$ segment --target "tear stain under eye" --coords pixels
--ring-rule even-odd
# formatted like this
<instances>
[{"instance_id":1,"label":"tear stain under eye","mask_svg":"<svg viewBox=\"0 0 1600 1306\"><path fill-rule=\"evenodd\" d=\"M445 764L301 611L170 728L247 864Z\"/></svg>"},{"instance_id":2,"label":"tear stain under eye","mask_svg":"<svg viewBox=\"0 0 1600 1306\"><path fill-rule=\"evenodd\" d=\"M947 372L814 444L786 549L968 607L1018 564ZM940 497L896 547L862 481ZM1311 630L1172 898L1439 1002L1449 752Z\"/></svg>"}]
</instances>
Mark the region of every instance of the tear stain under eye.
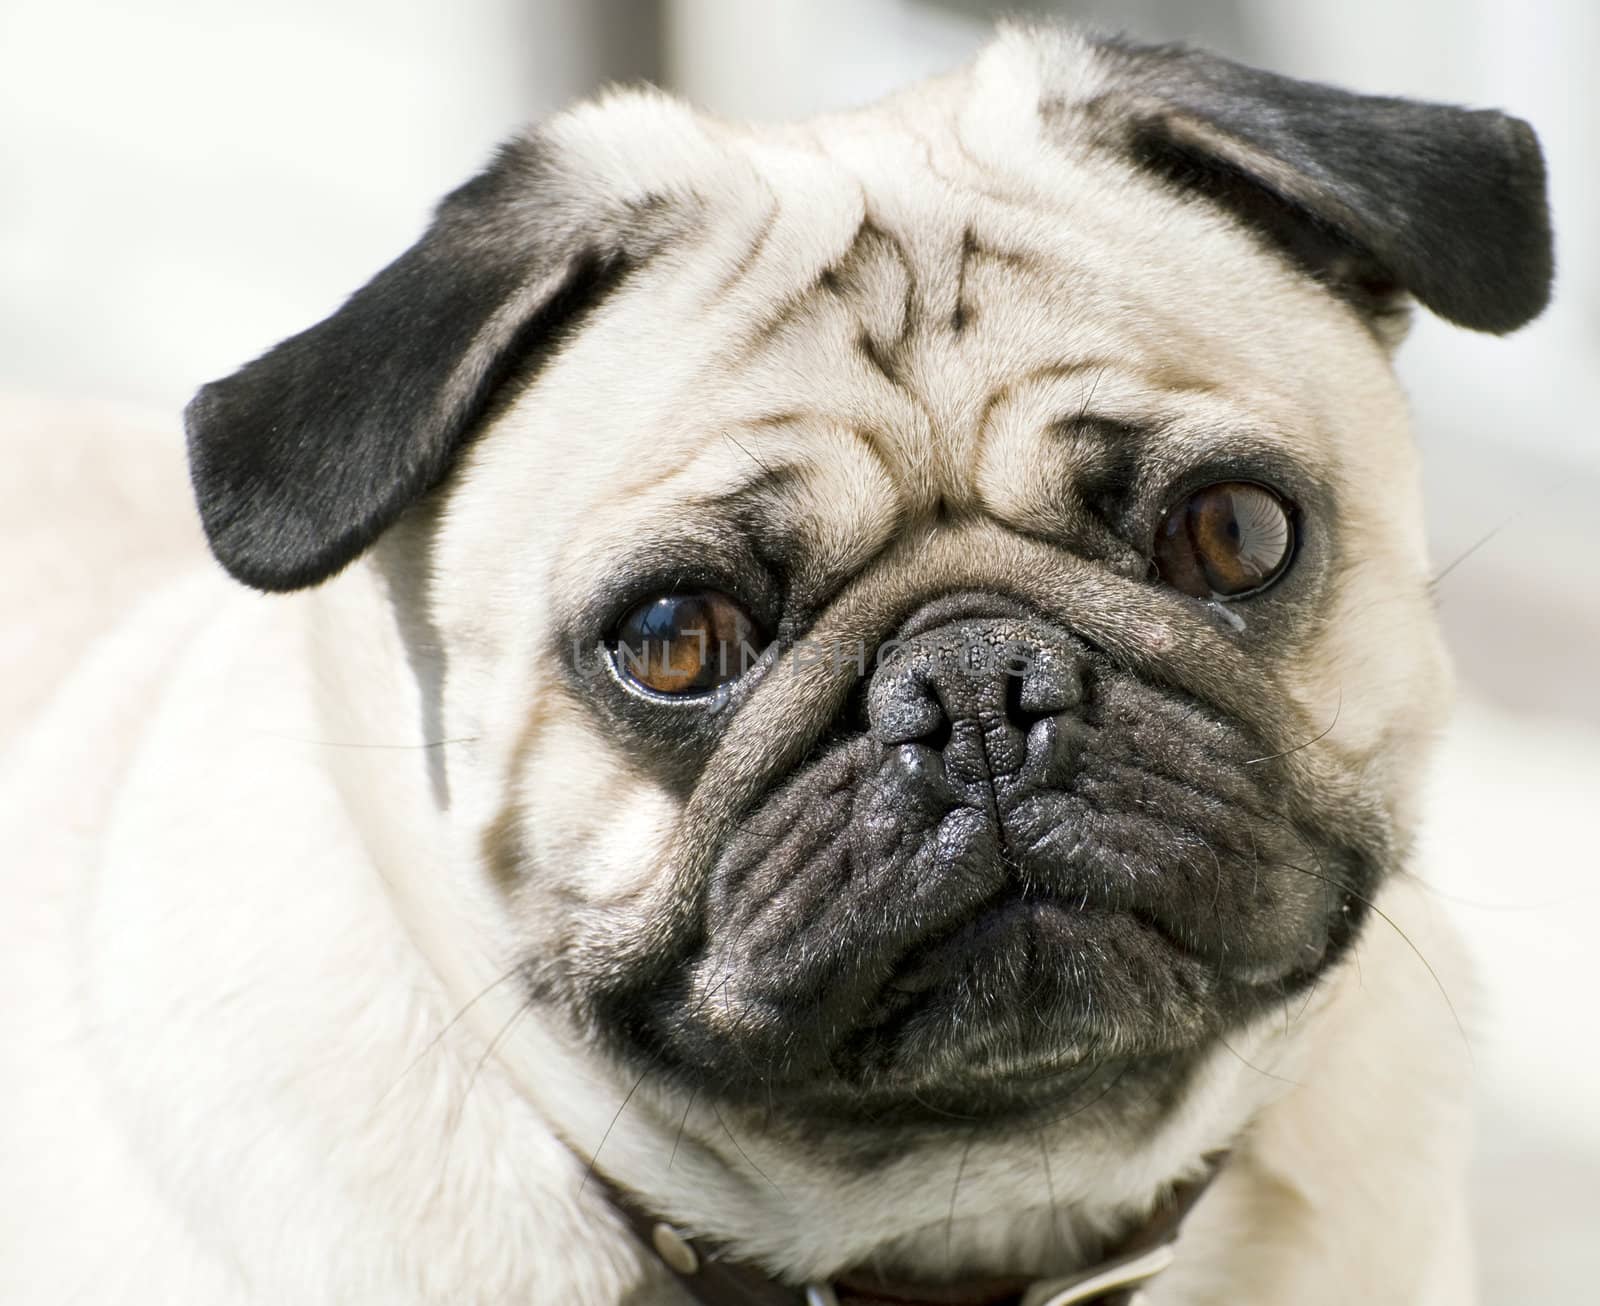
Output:
<instances>
[{"instance_id":1,"label":"tear stain under eye","mask_svg":"<svg viewBox=\"0 0 1600 1306\"><path fill-rule=\"evenodd\" d=\"M1216 600L1209 600L1206 604L1207 608L1219 619L1237 633L1243 633L1247 628L1247 624L1244 618L1233 608L1227 604Z\"/></svg>"}]
</instances>

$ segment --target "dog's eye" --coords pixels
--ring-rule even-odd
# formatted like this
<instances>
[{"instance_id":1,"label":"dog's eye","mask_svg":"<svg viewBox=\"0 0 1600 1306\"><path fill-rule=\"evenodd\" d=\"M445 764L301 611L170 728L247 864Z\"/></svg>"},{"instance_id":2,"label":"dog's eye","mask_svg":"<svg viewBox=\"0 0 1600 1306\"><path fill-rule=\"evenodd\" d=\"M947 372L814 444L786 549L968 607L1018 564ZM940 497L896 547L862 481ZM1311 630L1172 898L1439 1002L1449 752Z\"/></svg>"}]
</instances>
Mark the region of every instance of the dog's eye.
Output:
<instances>
[{"instance_id":1,"label":"dog's eye","mask_svg":"<svg viewBox=\"0 0 1600 1306\"><path fill-rule=\"evenodd\" d=\"M1155 569L1162 580L1182 592L1196 597L1227 599L1242 597L1260 591L1278 579L1286 569L1294 549L1295 535L1292 509L1280 496L1263 486L1245 482L1223 482L1203 488L1166 516L1158 529L1154 546Z\"/></svg>"},{"instance_id":2,"label":"dog's eye","mask_svg":"<svg viewBox=\"0 0 1600 1306\"><path fill-rule=\"evenodd\" d=\"M739 677L760 652L751 646L757 630L749 614L731 598L716 591L661 595L637 605L621 622L611 643L617 668L623 678L657 695L684 696L705 694Z\"/></svg>"}]
</instances>

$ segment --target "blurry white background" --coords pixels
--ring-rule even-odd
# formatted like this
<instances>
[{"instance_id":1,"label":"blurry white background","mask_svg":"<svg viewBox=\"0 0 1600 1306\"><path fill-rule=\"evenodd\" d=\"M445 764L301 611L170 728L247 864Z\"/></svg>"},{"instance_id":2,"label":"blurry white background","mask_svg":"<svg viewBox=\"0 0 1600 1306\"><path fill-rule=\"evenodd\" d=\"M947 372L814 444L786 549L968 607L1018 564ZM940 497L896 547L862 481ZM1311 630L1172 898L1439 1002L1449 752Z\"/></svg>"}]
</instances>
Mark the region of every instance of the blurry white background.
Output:
<instances>
[{"instance_id":1,"label":"blurry white background","mask_svg":"<svg viewBox=\"0 0 1600 1306\"><path fill-rule=\"evenodd\" d=\"M16 439L16 423L77 410L175 442L177 410L193 389L323 315L416 235L436 197L475 170L512 126L611 80L653 79L728 117L776 117L857 103L967 58L1003 5L876 0L299 0L223 5L195 0L3 0L0 28L0 435ZM1485 1107L1479 1195L1485 1297L1493 1303L1578 1299L1600 1282L1600 1055L1591 1003L1600 973L1591 942L1600 908L1600 858L1592 829L1600 795L1600 584L1600 438L1600 169L1600 7L1589 0L1068 0L1031 9L1153 39L1189 39L1283 72L1367 90L1506 107L1533 122L1546 145L1558 226L1558 297L1545 318L1508 341L1473 336L1422 317L1400 356L1426 458L1433 541L1441 568L1471 551L1440 585L1441 608L1462 672L1463 710L1441 756L1427 855L1430 872L1482 955L1485 1003L1472 1028Z\"/></svg>"}]
</instances>

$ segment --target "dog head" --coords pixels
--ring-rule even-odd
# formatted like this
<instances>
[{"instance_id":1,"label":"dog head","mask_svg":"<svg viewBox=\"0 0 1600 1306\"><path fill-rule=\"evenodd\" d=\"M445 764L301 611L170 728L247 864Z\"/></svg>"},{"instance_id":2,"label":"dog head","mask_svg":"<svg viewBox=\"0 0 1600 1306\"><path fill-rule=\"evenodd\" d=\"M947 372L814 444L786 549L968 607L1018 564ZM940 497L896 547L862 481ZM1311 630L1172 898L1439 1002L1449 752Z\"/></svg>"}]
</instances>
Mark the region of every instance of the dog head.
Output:
<instances>
[{"instance_id":1,"label":"dog head","mask_svg":"<svg viewBox=\"0 0 1600 1306\"><path fill-rule=\"evenodd\" d=\"M430 738L434 802L469 852L454 870L488 908L486 948L519 965L533 1006L648 1111L696 1098L716 1112L690 1139L760 1119L767 1152L836 1168L961 1136L1012 1139L1051 1119L1126 1155L1173 1111L1218 1043L1274 1021L1348 953L1409 842L1415 776L1448 683L1432 615L1413 449L1389 357L1413 302L1472 329L1510 331L1545 303L1552 264L1539 148L1517 119L1296 83L1189 51L1013 31L964 71L863 111L790 128L734 129L644 92L580 108L509 144L485 172L446 199L425 236L328 319L199 394L188 413L195 486L216 556L242 581L272 591L318 585L370 550L409 638Z\"/></svg>"}]
</instances>

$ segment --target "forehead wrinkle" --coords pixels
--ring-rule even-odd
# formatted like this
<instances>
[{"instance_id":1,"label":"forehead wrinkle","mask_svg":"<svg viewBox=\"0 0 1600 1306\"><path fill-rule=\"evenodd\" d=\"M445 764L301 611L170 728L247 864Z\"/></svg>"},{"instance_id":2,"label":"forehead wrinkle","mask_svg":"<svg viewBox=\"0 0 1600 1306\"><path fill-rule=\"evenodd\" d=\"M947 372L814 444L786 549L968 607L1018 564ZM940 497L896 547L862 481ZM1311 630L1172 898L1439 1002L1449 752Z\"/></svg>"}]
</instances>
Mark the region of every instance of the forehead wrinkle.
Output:
<instances>
[{"instance_id":1,"label":"forehead wrinkle","mask_svg":"<svg viewBox=\"0 0 1600 1306\"><path fill-rule=\"evenodd\" d=\"M754 448L748 448L726 429L723 435L762 469L760 473L726 491L717 491L716 496L740 494L764 476L789 471L797 479L817 464L813 456L818 439L815 429L846 436L873 464L899 498L908 493L904 478L886 451L887 439L875 426L857 424L849 415L818 409L809 411L796 409L763 414L737 423L740 427L790 433L795 440L774 458L769 458L758 441L752 441Z\"/></svg>"},{"instance_id":2,"label":"forehead wrinkle","mask_svg":"<svg viewBox=\"0 0 1600 1306\"><path fill-rule=\"evenodd\" d=\"M843 428L857 445L873 460L895 491L897 498L903 501L911 497L911 489L902 473L898 471L893 460L884 451L885 437L874 428L857 426L852 424Z\"/></svg>"},{"instance_id":3,"label":"forehead wrinkle","mask_svg":"<svg viewBox=\"0 0 1600 1306\"><path fill-rule=\"evenodd\" d=\"M803 465L793 461L770 465L758 461L756 470L744 480L731 486L695 496L690 502L695 506L711 510L737 511L756 506L759 501L773 498L792 491L794 482L803 474Z\"/></svg>"},{"instance_id":4,"label":"forehead wrinkle","mask_svg":"<svg viewBox=\"0 0 1600 1306\"><path fill-rule=\"evenodd\" d=\"M803 318L828 291L828 275L851 257L871 225L867 192L862 180L823 150L806 152L816 171L807 178L799 202L786 205L784 189L763 173L763 182L772 198L769 212L750 248L720 285L711 302L742 298L740 319L734 326L736 356L757 353L789 323ZM776 269L767 265L786 259L777 288L766 284ZM823 203L828 190L838 190L837 203Z\"/></svg>"},{"instance_id":5,"label":"forehead wrinkle","mask_svg":"<svg viewBox=\"0 0 1600 1306\"><path fill-rule=\"evenodd\" d=\"M907 488L875 432L820 416L789 412L768 414L749 422L738 421L722 433L729 450L705 445L685 463L639 483L619 489L597 504L588 521L616 521L621 513L698 515L699 525L715 535L753 537L769 526L803 546L811 581L820 584L826 579L823 573L860 565L870 550L882 547L887 525L902 519ZM754 427L788 433L789 438L776 450L737 437ZM680 479L691 483L683 492L673 491Z\"/></svg>"},{"instance_id":6,"label":"forehead wrinkle","mask_svg":"<svg viewBox=\"0 0 1600 1306\"><path fill-rule=\"evenodd\" d=\"M971 398L993 376L994 352L949 349L941 331L953 320L980 335L1016 339L1020 348L1003 350L1023 358L1048 335L1049 321L1020 321L1030 285L1064 301L1064 286L1081 271L1077 260L1038 227L1059 207L1040 195L999 198L938 171L930 138L897 123L895 156L914 154L901 174L885 177L882 151L863 153L860 141L837 143L817 136L807 143L828 165L829 177L846 179L856 198L853 224L826 261L809 264L810 279L776 297L779 308L762 312L753 333L760 348L737 360L739 372L754 379L787 355L794 390L784 400L806 408L831 351L859 352L859 340L871 339L873 374L851 377L852 403L830 405L909 503L932 504L942 500L964 507L975 502L992 410L1013 390L1045 377L1066 378L1090 368L1113 368L1165 393L1169 403L1217 393L1223 387L1193 364L1178 340L1160 332L1132 335L1127 359L1109 356L1103 346L1128 333L1127 303L1111 303L1084 359L1041 362L989 386L981 399ZM962 287L968 265L997 268L1005 280L985 283L1005 290L966 306ZM957 130L946 135L967 157L964 169L994 174L991 163L971 156ZM890 420L874 420L892 388L907 407ZM753 242L758 253L780 227L771 220ZM884 258L894 264L895 277L873 273ZM838 277L853 264L860 265L843 290ZM855 370L856 361L841 357L833 361Z\"/></svg>"},{"instance_id":7,"label":"forehead wrinkle","mask_svg":"<svg viewBox=\"0 0 1600 1306\"><path fill-rule=\"evenodd\" d=\"M767 184L768 202L765 216L759 225L756 235L712 292L710 302L715 304L727 299L758 264L779 222L782 212L781 201Z\"/></svg>"},{"instance_id":8,"label":"forehead wrinkle","mask_svg":"<svg viewBox=\"0 0 1600 1306\"><path fill-rule=\"evenodd\" d=\"M1018 321L1029 282L1046 281L1062 289L1052 266L1074 276L1081 270L1060 228L1064 212L1079 210L1071 193L1032 185L1003 159L980 156L966 139L966 98L956 95L936 106L943 121L906 122L897 105L886 111L892 130L875 132L871 141L834 139L825 122L811 126L806 144L849 178L860 198L860 217L848 244L856 244L866 224L897 235L914 259L920 295L914 340L906 342L917 359L886 380L919 406L931 429L884 430L889 463L903 465L922 493L960 498L959 481L970 481L982 451L963 449L1007 388L1025 382L1020 378L991 386L974 415L970 401L942 414L919 382L926 381L949 396L979 390L995 360L938 348L939 305L931 302L929 279L949 281L947 298L958 295L963 262L1005 269L1006 292L980 304L980 328L1042 343L1042 324ZM1206 373L1208 338L1191 335L1183 314L1147 313L1146 295L1125 296L1121 281L1106 292L1106 311L1083 320L1091 340L1127 339L1129 361L1118 361L1124 371L1139 368L1153 387L1170 392L1172 401L1226 392L1226 382ZM1118 233L1090 220L1084 230L1085 250L1115 259ZM1090 259L1087 268L1103 273L1105 259Z\"/></svg>"},{"instance_id":9,"label":"forehead wrinkle","mask_svg":"<svg viewBox=\"0 0 1600 1306\"><path fill-rule=\"evenodd\" d=\"M847 425L905 497L917 499L959 498L959 474L954 462L953 423L939 421L914 376L917 335L955 301L965 249L958 238L968 225L957 221L950 232L929 230L928 214L950 206L929 201L929 183L947 195L949 190L926 165L909 170L920 175L888 187L868 183L876 157L859 158L856 141L847 141L842 151L831 148L836 142L816 141L838 170L851 178L860 200L855 229L834 255L808 282L779 296L777 310L764 313L747 335L755 347L739 360L745 372L774 361L772 348L780 337L795 351L827 342L840 350L863 386ZM907 431L876 416L883 403L873 392L892 388L912 410ZM901 145L927 150L927 142L897 132ZM907 185L923 193L904 195ZM914 221L900 221L906 211Z\"/></svg>"},{"instance_id":10,"label":"forehead wrinkle","mask_svg":"<svg viewBox=\"0 0 1600 1306\"><path fill-rule=\"evenodd\" d=\"M699 446L686 453L684 460L651 472L640 480L625 481L594 502L589 512L597 513L628 500L650 498L678 479L688 477L698 472L711 451L704 446Z\"/></svg>"},{"instance_id":11,"label":"forehead wrinkle","mask_svg":"<svg viewBox=\"0 0 1600 1306\"><path fill-rule=\"evenodd\" d=\"M649 516L660 524L681 518L686 529L661 537L669 550L697 539L700 547L746 552L777 576L795 604L808 608L892 544L904 515L902 497L877 460L859 455L810 458L796 451L779 464L754 471L738 483L685 498L657 501ZM833 449L864 449L854 431L831 431Z\"/></svg>"},{"instance_id":12,"label":"forehead wrinkle","mask_svg":"<svg viewBox=\"0 0 1600 1306\"><path fill-rule=\"evenodd\" d=\"M1148 429L1068 417L1036 431L1025 427L1008 432L1002 440L986 442L984 463L974 472L980 508L1004 525L1116 566L1119 571L1139 570L1138 560L1127 550L1138 548L1118 532L1124 505L1136 492L1139 461Z\"/></svg>"},{"instance_id":13,"label":"forehead wrinkle","mask_svg":"<svg viewBox=\"0 0 1600 1306\"><path fill-rule=\"evenodd\" d=\"M1087 423L1109 423L1138 428L1152 428L1170 426L1196 402L1204 402L1213 412L1219 402L1237 410L1237 416L1255 426L1262 423L1254 405L1243 404L1224 385L1186 376L1179 379L1162 365L1148 366L1137 359L1091 358L1047 364L1002 381L988 393L983 403L979 434L985 438L994 424L996 410L1009 402L1024 403L1028 389L1035 389L1034 403L1047 407L1049 383L1072 380L1091 370L1095 374L1086 393L1052 415L1040 414L1036 424L1041 435Z\"/></svg>"},{"instance_id":14,"label":"forehead wrinkle","mask_svg":"<svg viewBox=\"0 0 1600 1306\"><path fill-rule=\"evenodd\" d=\"M720 421L710 425L719 434L686 447L669 465L648 471L634 479L626 479L624 468L609 490L590 504L584 514L584 530L615 517L618 511L633 506L659 505L664 501L715 507L719 500L734 500L768 480L774 480L796 472L797 460L787 452L774 457L766 457L753 433L745 440L734 429L769 426L784 419L775 416L751 423ZM691 484L676 494L674 487L684 480Z\"/></svg>"},{"instance_id":15,"label":"forehead wrinkle","mask_svg":"<svg viewBox=\"0 0 1600 1306\"><path fill-rule=\"evenodd\" d=\"M1100 375L1117 364L1111 360L1100 358L1090 358L1085 360L1055 363L1033 368L1019 376L1008 378L990 389L982 403L978 419L972 468L975 472L981 460L983 445L996 407L1023 387L1045 381L1069 379L1093 368ZM1078 415L1079 420L1086 415L1093 399L1095 384L1091 388Z\"/></svg>"}]
</instances>

